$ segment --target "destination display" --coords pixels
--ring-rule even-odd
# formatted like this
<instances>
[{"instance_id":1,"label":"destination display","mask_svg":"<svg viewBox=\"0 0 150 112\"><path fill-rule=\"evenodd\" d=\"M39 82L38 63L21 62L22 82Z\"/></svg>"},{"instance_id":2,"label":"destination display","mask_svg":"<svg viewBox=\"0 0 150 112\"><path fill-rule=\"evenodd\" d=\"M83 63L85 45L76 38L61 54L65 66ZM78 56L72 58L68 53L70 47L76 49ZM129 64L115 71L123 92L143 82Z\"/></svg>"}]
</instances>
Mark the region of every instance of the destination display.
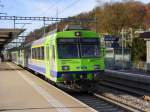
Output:
<instances>
[{"instance_id":1,"label":"destination display","mask_svg":"<svg viewBox=\"0 0 150 112\"><path fill-rule=\"evenodd\" d=\"M64 38L66 39L62 38L60 38L56 41L59 43L77 43L78 41L78 39L74 38Z\"/></svg>"},{"instance_id":2,"label":"destination display","mask_svg":"<svg viewBox=\"0 0 150 112\"><path fill-rule=\"evenodd\" d=\"M64 38L66 39L62 38L64 39L60 38L58 40L57 38L57 43L79 43L77 42L82 43L99 43L99 39L97 38Z\"/></svg>"},{"instance_id":3,"label":"destination display","mask_svg":"<svg viewBox=\"0 0 150 112\"><path fill-rule=\"evenodd\" d=\"M98 43L99 41L99 39L97 38L80 38L80 42L83 43Z\"/></svg>"}]
</instances>

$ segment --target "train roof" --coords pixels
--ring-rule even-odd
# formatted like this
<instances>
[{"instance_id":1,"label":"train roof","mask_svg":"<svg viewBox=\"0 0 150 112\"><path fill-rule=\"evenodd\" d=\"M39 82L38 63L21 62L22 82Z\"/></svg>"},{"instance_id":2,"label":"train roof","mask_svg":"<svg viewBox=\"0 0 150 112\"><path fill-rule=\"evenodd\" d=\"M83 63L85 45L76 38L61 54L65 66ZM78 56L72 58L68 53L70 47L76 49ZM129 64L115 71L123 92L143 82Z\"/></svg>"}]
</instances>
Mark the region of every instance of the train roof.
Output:
<instances>
[{"instance_id":1,"label":"train roof","mask_svg":"<svg viewBox=\"0 0 150 112\"><path fill-rule=\"evenodd\" d=\"M46 37L42 37L44 38L41 38L35 41L33 41L32 45L35 46L41 45L44 44L45 40L46 42Z\"/></svg>"}]
</instances>

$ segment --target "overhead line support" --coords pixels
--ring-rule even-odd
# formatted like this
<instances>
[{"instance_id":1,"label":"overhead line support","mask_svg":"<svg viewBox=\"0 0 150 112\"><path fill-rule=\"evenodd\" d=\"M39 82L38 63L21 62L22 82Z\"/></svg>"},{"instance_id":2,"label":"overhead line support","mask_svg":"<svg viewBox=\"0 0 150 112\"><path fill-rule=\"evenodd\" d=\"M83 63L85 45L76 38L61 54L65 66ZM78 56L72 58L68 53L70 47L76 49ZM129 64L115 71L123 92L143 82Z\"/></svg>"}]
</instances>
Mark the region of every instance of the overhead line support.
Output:
<instances>
[{"instance_id":1,"label":"overhead line support","mask_svg":"<svg viewBox=\"0 0 150 112\"><path fill-rule=\"evenodd\" d=\"M85 18L81 19L69 18L60 18L46 17L30 17L16 16L0 16L0 20L28 20L43 21L57 21L55 22L64 21L71 22L75 21L76 23L76 21L85 22L96 22L96 19L83 19Z\"/></svg>"}]
</instances>

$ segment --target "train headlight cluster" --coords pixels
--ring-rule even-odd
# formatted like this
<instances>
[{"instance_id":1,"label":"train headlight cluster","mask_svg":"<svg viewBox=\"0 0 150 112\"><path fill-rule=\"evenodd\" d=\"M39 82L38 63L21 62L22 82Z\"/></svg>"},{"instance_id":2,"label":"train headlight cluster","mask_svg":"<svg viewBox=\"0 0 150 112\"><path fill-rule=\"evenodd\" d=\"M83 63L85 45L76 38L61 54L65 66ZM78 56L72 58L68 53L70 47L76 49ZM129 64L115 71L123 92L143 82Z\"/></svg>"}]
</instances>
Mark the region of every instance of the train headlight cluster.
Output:
<instances>
[{"instance_id":1,"label":"train headlight cluster","mask_svg":"<svg viewBox=\"0 0 150 112\"><path fill-rule=\"evenodd\" d=\"M94 65L94 70L99 70L100 68L100 66L98 65Z\"/></svg>"},{"instance_id":2,"label":"train headlight cluster","mask_svg":"<svg viewBox=\"0 0 150 112\"><path fill-rule=\"evenodd\" d=\"M62 70L69 70L69 66L62 66Z\"/></svg>"}]
</instances>

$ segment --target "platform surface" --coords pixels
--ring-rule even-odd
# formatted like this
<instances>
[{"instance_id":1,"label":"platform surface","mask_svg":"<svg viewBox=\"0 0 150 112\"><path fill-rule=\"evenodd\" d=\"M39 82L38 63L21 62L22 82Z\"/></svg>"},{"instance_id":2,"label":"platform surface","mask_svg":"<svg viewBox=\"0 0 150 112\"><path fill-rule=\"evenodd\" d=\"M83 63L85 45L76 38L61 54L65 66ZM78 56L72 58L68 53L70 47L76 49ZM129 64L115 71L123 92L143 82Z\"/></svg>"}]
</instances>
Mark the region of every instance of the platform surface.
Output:
<instances>
[{"instance_id":1,"label":"platform surface","mask_svg":"<svg viewBox=\"0 0 150 112\"><path fill-rule=\"evenodd\" d=\"M45 81L41 79L29 72L19 67L12 63L0 63L0 111L3 112L90 112L95 111L89 107L88 106L81 103L70 96L64 92L63 92L57 88L49 84Z\"/></svg>"}]
</instances>

